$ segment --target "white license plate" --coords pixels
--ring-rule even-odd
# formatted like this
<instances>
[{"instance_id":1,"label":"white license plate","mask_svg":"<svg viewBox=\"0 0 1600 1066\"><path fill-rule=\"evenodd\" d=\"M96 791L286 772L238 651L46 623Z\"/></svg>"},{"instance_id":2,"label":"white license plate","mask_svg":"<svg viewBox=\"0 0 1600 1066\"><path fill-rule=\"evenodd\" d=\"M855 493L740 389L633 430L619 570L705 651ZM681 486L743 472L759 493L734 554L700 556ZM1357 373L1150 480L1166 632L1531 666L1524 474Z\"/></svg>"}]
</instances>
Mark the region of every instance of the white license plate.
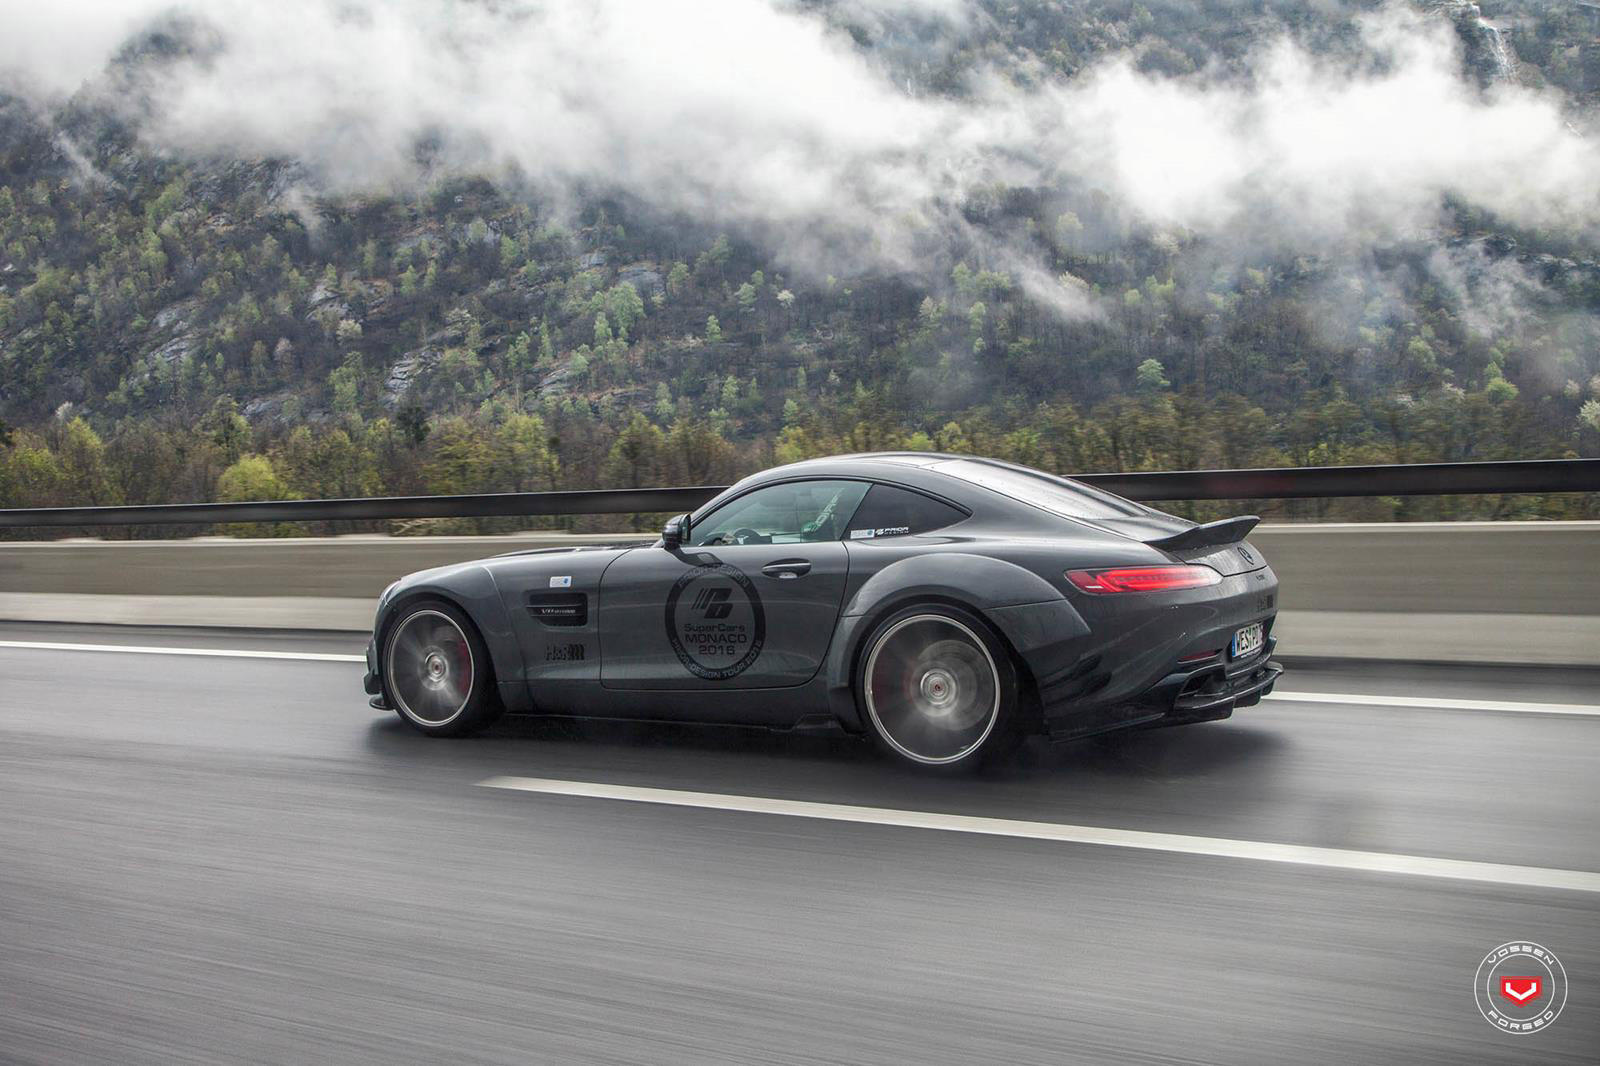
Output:
<instances>
[{"instance_id":1,"label":"white license plate","mask_svg":"<svg viewBox=\"0 0 1600 1066\"><path fill-rule=\"evenodd\" d=\"M1264 624L1256 623L1237 631L1232 641L1229 658L1236 659L1247 657L1260 651L1264 643Z\"/></svg>"}]
</instances>

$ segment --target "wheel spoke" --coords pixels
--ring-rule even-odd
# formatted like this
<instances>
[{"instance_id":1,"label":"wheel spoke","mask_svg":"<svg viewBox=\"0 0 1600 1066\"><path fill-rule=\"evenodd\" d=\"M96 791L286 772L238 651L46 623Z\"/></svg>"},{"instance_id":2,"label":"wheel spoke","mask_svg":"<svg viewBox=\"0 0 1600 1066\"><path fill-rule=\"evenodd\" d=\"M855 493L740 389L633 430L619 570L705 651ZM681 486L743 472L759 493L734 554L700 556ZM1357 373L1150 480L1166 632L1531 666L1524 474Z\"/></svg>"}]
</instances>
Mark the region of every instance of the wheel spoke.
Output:
<instances>
[{"instance_id":1,"label":"wheel spoke","mask_svg":"<svg viewBox=\"0 0 1600 1066\"><path fill-rule=\"evenodd\" d=\"M410 662L420 662L423 642L419 635L417 626L403 627L397 634L391 648L391 656L396 657L399 661Z\"/></svg>"}]
</instances>

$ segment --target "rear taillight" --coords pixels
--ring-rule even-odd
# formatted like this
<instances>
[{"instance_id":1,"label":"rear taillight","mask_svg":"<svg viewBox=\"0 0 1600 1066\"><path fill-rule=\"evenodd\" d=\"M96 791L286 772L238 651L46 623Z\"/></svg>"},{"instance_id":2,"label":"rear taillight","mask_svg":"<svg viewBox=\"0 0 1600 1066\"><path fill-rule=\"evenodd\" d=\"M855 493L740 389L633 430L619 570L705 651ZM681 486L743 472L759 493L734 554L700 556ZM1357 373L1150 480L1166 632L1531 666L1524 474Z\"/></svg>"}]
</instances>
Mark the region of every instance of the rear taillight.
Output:
<instances>
[{"instance_id":1,"label":"rear taillight","mask_svg":"<svg viewBox=\"0 0 1600 1066\"><path fill-rule=\"evenodd\" d=\"M1067 572L1066 577L1080 591L1097 594L1170 591L1213 586L1222 580L1220 573L1210 567L1198 565L1167 565L1160 566L1115 568L1095 570L1076 570Z\"/></svg>"}]
</instances>

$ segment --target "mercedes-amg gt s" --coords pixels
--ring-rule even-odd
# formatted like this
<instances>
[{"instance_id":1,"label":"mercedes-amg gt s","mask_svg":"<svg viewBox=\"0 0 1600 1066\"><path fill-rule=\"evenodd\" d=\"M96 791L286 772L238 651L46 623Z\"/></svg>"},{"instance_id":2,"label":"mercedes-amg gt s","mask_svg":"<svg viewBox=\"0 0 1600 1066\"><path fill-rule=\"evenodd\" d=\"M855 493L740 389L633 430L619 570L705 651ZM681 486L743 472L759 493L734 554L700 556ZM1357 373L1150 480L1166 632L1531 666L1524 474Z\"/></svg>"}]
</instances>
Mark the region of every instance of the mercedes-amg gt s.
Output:
<instances>
[{"instance_id":1,"label":"mercedes-amg gt s","mask_svg":"<svg viewBox=\"0 0 1600 1066\"><path fill-rule=\"evenodd\" d=\"M1282 669L1271 660L1278 580L1258 549L1244 539L1258 521L1251 515L1198 525L1065 478L982 458L924 453L880 453L814 460L770 470L739 482L694 512L671 520L654 543L523 551L409 575L382 593L367 657L366 692L426 734L451 737L481 729L504 712L745 724L781 729L832 726L867 736L895 757L929 766L969 766L1003 752L1029 732L1064 739L1120 728L1183 724L1224 718L1271 691Z\"/></svg>"}]
</instances>

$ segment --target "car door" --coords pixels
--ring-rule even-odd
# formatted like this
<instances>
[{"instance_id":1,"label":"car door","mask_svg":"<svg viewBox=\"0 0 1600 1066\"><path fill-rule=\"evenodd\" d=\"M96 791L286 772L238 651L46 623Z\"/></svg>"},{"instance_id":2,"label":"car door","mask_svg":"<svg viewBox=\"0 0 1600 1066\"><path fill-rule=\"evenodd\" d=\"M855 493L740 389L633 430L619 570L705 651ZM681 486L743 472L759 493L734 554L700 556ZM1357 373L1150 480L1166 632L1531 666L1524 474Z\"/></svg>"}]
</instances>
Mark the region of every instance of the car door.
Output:
<instances>
[{"instance_id":1,"label":"car door","mask_svg":"<svg viewBox=\"0 0 1600 1066\"><path fill-rule=\"evenodd\" d=\"M796 686L809 681L820 668L833 634L846 585L848 555L839 535L869 487L866 482L839 480L797 480L760 487L729 501L693 525L681 548L654 547L631 550L605 570L600 597L601 681L607 688L673 690L751 689Z\"/></svg>"}]
</instances>

